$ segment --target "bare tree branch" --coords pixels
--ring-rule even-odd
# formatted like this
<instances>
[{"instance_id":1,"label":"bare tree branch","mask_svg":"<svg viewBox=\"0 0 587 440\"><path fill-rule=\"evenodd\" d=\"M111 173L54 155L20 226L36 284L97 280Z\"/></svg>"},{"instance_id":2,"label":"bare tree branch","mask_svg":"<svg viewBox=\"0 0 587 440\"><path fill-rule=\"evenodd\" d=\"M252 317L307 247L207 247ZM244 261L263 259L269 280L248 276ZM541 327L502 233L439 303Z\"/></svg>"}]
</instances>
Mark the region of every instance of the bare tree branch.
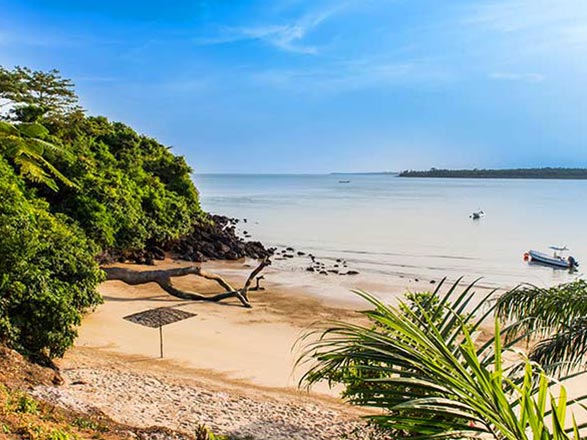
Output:
<instances>
[{"instance_id":1,"label":"bare tree branch","mask_svg":"<svg viewBox=\"0 0 587 440\"><path fill-rule=\"evenodd\" d=\"M253 279L267 266L272 263L268 257L261 261L259 265L252 271L241 289L236 289L220 276L216 274L206 271L196 266L191 266L164 270L136 271L127 268L115 267L102 267L106 275L107 280L118 280L130 285L139 285L151 282L155 282L164 290L171 295L178 298L195 301L200 301L217 302L234 297L240 300L243 306L248 308L252 307L249 302L247 294ZM217 294L208 296L195 292L185 291L174 287L171 278L176 277L188 276L186 275L195 275L207 279L212 280L219 284L226 291Z\"/></svg>"}]
</instances>

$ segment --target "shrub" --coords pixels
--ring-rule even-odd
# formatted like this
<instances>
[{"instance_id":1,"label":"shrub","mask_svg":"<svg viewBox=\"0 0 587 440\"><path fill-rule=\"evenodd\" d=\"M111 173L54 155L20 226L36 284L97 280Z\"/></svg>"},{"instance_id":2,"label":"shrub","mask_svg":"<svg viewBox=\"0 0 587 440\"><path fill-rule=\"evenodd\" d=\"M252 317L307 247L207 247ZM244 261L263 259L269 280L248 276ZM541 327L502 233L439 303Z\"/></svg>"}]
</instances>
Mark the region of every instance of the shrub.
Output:
<instances>
[{"instance_id":1,"label":"shrub","mask_svg":"<svg viewBox=\"0 0 587 440\"><path fill-rule=\"evenodd\" d=\"M22 181L4 159L0 158L0 256L0 275L0 338L6 343L20 351L37 358L61 356L72 343L76 335L76 327L80 324L82 313L100 302L96 287L103 277L94 259L96 248L86 238L82 231L66 217L49 213L47 203L39 199L30 199Z\"/></svg>"}]
</instances>

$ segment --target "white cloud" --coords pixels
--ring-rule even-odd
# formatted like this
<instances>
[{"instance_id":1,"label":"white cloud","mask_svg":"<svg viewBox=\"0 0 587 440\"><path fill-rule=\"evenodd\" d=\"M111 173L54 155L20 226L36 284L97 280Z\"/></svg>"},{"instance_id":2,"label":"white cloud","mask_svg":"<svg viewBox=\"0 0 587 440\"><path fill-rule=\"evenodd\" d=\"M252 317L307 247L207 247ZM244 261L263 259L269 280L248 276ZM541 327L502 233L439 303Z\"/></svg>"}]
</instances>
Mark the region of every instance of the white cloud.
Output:
<instances>
[{"instance_id":1,"label":"white cloud","mask_svg":"<svg viewBox=\"0 0 587 440\"><path fill-rule=\"evenodd\" d=\"M255 40L262 41L274 47L287 52L306 54L318 54L318 48L312 45L304 43L304 39L321 24L335 14L344 9L344 3L334 8L306 15L299 19L286 24L277 24L253 26L231 27L225 27L220 30L219 34L211 37L198 37L193 40L196 44L203 45L209 45L231 43L240 41Z\"/></svg>"},{"instance_id":2,"label":"white cloud","mask_svg":"<svg viewBox=\"0 0 587 440\"><path fill-rule=\"evenodd\" d=\"M488 31L494 34L500 34L508 38L512 38L528 46L535 46L534 50L549 49L564 49L580 47L587 50L587 0L558 0L554 2L550 0L500 0L474 4L468 8L469 12L462 24L478 31Z\"/></svg>"}]
</instances>

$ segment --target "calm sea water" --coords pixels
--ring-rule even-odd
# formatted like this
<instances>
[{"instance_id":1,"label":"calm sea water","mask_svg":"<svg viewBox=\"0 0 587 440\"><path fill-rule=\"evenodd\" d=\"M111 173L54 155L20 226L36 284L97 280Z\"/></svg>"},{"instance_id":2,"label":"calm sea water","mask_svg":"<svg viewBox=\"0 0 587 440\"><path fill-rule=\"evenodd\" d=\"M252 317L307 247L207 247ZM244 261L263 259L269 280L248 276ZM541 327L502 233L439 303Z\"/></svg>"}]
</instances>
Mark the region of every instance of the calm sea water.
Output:
<instances>
[{"instance_id":1,"label":"calm sea water","mask_svg":"<svg viewBox=\"0 0 587 440\"><path fill-rule=\"evenodd\" d=\"M201 192L202 205L207 211L247 219L247 223L239 226L267 245L288 246L313 254L330 263L341 257L364 276L384 282L387 277L428 280L466 275L468 279L481 276L488 285L505 287L525 282L547 285L567 281L581 275L582 269L575 274L523 262L522 255L528 249L546 250L551 245L567 245L575 257L587 267L587 181L440 179L401 178L390 175L198 175L194 179ZM297 259L276 262L276 266L291 272L304 272L307 261ZM470 213L480 208L485 211L486 216L477 222L469 218Z\"/></svg>"}]
</instances>

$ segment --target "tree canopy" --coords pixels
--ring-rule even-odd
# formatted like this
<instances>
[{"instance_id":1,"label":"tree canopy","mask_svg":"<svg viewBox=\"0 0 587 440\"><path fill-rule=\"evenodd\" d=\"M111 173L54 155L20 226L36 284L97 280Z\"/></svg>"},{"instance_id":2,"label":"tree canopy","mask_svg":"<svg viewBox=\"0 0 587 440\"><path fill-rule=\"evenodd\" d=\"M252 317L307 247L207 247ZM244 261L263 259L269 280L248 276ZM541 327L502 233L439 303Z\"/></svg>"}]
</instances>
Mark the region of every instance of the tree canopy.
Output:
<instances>
[{"instance_id":1,"label":"tree canopy","mask_svg":"<svg viewBox=\"0 0 587 440\"><path fill-rule=\"evenodd\" d=\"M58 71L41 72L19 66L11 70L0 67L0 99L4 110L0 122L0 253L3 257L0 262L0 340L27 354L43 358L61 356L74 339L83 312L100 302L96 288L103 276L95 260L105 254L122 254L160 245L188 233L195 223L205 218L200 208L198 193L191 179L192 170L183 157L175 156L169 148L121 123L99 116L86 116L77 105L78 100L70 80L62 78Z\"/></svg>"},{"instance_id":2,"label":"tree canopy","mask_svg":"<svg viewBox=\"0 0 587 440\"><path fill-rule=\"evenodd\" d=\"M77 109L78 98L74 90L74 86L71 80L62 78L58 70L53 70L46 72L33 70L26 67L17 66L11 71L0 66L0 98L4 99L13 104L12 112L15 117L26 122L32 122L44 116L51 115L61 115Z\"/></svg>"}]
</instances>

